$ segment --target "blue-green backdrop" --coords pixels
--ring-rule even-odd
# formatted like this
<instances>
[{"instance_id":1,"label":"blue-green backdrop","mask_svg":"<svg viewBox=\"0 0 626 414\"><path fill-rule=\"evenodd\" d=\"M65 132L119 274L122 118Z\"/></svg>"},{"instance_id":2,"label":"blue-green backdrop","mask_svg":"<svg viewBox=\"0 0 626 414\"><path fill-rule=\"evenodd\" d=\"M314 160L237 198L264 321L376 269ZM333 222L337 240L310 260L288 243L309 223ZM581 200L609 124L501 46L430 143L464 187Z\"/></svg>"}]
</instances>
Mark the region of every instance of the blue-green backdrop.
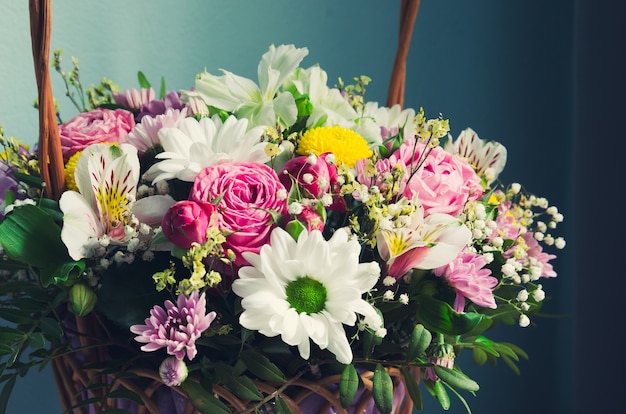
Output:
<instances>
[{"instance_id":1,"label":"blue-green backdrop","mask_svg":"<svg viewBox=\"0 0 626 414\"><path fill-rule=\"evenodd\" d=\"M517 377L503 364L474 368L468 359L463 368L482 385L477 397L467 396L474 413L537 413L608 412L601 409L624 404L623 381L610 382L610 373L623 367L624 356L615 348L625 324L606 326L605 317L617 311L617 292L625 286L619 270L594 274L589 283L590 273L601 272L612 246L596 224L587 227L590 220L617 229L624 224L596 207L614 205L614 194L598 192L608 181L589 162L602 162L618 193L624 190L617 152L599 150L604 140L617 132L611 116L620 116L623 105L605 103L624 90L623 66L615 66L624 57L622 20L625 8L608 1L574 1L422 0L408 59L405 105L448 117L453 134L472 126L482 138L498 140L509 149L503 181L516 181L560 207L567 220L561 229L569 244L555 263L558 277L543 284L550 297L544 310L559 317L535 318L535 327L500 329L498 336L522 346L531 358L520 363L522 375ZM155 85L164 75L168 89L188 89L193 83L195 74L205 69L215 73L220 67L255 80L258 60L271 44L291 43L310 49L303 65L318 63L327 71L331 82L364 74L373 78L366 97L383 105L396 49L400 0L322 0L314 1L276 0L192 0L175 2L163 0L53 0L52 48L63 48L66 70L71 56L79 58L83 83L98 83L104 75L124 88L137 87L136 72L141 69ZM6 132L34 144L37 134L37 115L32 106L36 93L29 34L27 1L0 0L0 121ZM10 401L9 414L62 412L49 370L20 380ZM53 73L53 89L60 102L62 118L68 119L76 113L64 95L60 78ZM436 403L428 400L424 412L441 412ZM466 412L453 396L451 413Z\"/></svg>"}]
</instances>

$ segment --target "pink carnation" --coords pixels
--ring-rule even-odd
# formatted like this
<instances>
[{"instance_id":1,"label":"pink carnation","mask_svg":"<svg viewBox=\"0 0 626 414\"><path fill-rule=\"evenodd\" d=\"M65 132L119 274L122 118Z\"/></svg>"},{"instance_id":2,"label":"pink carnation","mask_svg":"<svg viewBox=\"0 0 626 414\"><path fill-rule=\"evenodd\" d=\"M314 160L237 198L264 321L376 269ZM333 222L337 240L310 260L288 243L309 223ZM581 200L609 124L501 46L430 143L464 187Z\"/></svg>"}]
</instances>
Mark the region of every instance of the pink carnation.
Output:
<instances>
[{"instance_id":1,"label":"pink carnation","mask_svg":"<svg viewBox=\"0 0 626 414\"><path fill-rule=\"evenodd\" d=\"M125 142L126 137L135 125L134 117L131 112L121 109L117 109L113 110L100 108L91 111L79 114L67 122L59 126L59 131L63 155L65 163L75 153L81 151L89 145L99 143L121 143Z\"/></svg>"},{"instance_id":2,"label":"pink carnation","mask_svg":"<svg viewBox=\"0 0 626 414\"><path fill-rule=\"evenodd\" d=\"M177 298L177 305L168 300L165 304L165 309L159 306L154 306L150 312L150 317L145 319L145 325L134 325L129 328L131 332L139 336L134 339L138 342L147 344L141 347L142 351L151 352L165 347L168 354L182 360L186 355L189 360L193 359L197 353L195 342L210 325L216 316L215 312L206 313L206 300L204 292L200 297L196 290L188 298L182 294Z\"/></svg>"},{"instance_id":3,"label":"pink carnation","mask_svg":"<svg viewBox=\"0 0 626 414\"><path fill-rule=\"evenodd\" d=\"M457 312L463 312L465 308L465 297L477 305L494 309L497 307L492 290L498 283L497 279L491 276L491 271L483 267L488 263L483 256L466 251L460 254L456 259L444 266L434 269L434 274L445 279L453 287L456 292L456 296L454 307Z\"/></svg>"},{"instance_id":4,"label":"pink carnation","mask_svg":"<svg viewBox=\"0 0 626 414\"><path fill-rule=\"evenodd\" d=\"M462 212L467 202L476 200L482 196L483 192L479 177L464 158L448 152L440 147L434 147L429 153L424 163L408 182L402 195L410 199L417 195L425 210L425 215L436 213L445 213L455 216ZM427 150L425 144L411 140L403 142L398 151L391 156L392 160L391 164L395 164L395 160L404 163L408 175L420 159L423 152Z\"/></svg>"},{"instance_id":5,"label":"pink carnation","mask_svg":"<svg viewBox=\"0 0 626 414\"><path fill-rule=\"evenodd\" d=\"M271 232L276 226L272 211L280 216L287 213L286 190L279 180L277 174L268 166L260 163L238 162L213 165L205 168L196 176L189 199L198 202L212 202L219 200L217 205L218 213L218 227L230 234L226 238L225 248L229 248L234 252L236 257L234 263L237 267L248 263L242 258L242 253L247 251L258 253L263 245L268 243Z\"/></svg>"}]
</instances>

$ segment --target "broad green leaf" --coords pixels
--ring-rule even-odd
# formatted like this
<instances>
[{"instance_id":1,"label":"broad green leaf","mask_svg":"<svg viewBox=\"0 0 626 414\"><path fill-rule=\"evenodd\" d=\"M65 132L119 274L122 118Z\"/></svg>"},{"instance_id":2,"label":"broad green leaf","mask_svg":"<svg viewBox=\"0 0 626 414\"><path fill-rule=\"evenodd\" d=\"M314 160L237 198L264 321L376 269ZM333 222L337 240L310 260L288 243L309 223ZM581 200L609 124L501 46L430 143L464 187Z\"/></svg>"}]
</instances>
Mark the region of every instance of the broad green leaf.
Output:
<instances>
[{"instance_id":1,"label":"broad green leaf","mask_svg":"<svg viewBox=\"0 0 626 414\"><path fill-rule=\"evenodd\" d=\"M486 318L484 314L470 313L458 313L447 303L426 295L420 295L418 298L417 318L428 330L448 335L454 336L466 334L477 326Z\"/></svg>"},{"instance_id":2,"label":"broad green leaf","mask_svg":"<svg viewBox=\"0 0 626 414\"><path fill-rule=\"evenodd\" d=\"M420 356L425 352L430 343L432 339L432 334L421 324L417 324L414 328L412 334L409 344L407 352L407 360L411 361Z\"/></svg>"},{"instance_id":3,"label":"broad green leaf","mask_svg":"<svg viewBox=\"0 0 626 414\"><path fill-rule=\"evenodd\" d=\"M279 368L266 357L258 352L252 351L245 351L240 354L241 359L251 373L263 380L274 382L285 382L286 378Z\"/></svg>"},{"instance_id":4,"label":"broad green leaf","mask_svg":"<svg viewBox=\"0 0 626 414\"><path fill-rule=\"evenodd\" d=\"M444 381L451 386L456 388L474 392L479 390L479 385L475 381L471 379L463 373L459 371L454 369L448 368L438 365L434 365L435 372L440 379Z\"/></svg>"},{"instance_id":5,"label":"broad green leaf","mask_svg":"<svg viewBox=\"0 0 626 414\"><path fill-rule=\"evenodd\" d=\"M341 374L340 387L340 399L342 407L348 408L354 399L358 389L359 381L359 376L355 368L352 364L347 364Z\"/></svg>"},{"instance_id":6,"label":"broad green leaf","mask_svg":"<svg viewBox=\"0 0 626 414\"><path fill-rule=\"evenodd\" d=\"M61 238L61 229L51 216L38 207L31 205L25 205L15 209L9 214L4 219L0 224L0 232L2 236L2 246L10 259L29 264L35 268L46 269L46 272L52 272L60 264L72 261Z\"/></svg>"},{"instance_id":7,"label":"broad green leaf","mask_svg":"<svg viewBox=\"0 0 626 414\"><path fill-rule=\"evenodd\" d=\"M419 385L416 381L410 370L407 366L401 366L400 370L403 376L406 388L409 395L413 403L416 410L421 411L423 406Z\"/></svg>"},{"instance_id":8,"label":"broad green leaf","mask_svg":"<svg viewBox=\"0 0 626 414\"><path fill-rule=\"evenodd\" d=\"M226 405L214 397L212 393L205 389L199 384L189 379L181 383L181 388L184 390L193 406L202 414L231 414L231 412Z\"/></svg>"},{"instance_id":9,"label":"broad green leaf","mask_svg":"<svg viewBox=\"0 0 626 414\"><path fill-rule=\"evenodd\" d=\"M381 364L377 364L372 381L372 392L375 405L382 414L388 414L392 412L393 398L393 383L391 378L387 372Z\"/></svg>"},{"instance_id":10,"label":"broad green leaf","mask_svg":"<svg viewBox=\"0 0 626 414\"><path fill-rule=\"evenodd\" d=\"M146 76L145 75L142 71L138 71L137 75L138 79L139 86L142 88L149 89L151 86L150 82L148 81Z\"/></svg>"}]
</instances>

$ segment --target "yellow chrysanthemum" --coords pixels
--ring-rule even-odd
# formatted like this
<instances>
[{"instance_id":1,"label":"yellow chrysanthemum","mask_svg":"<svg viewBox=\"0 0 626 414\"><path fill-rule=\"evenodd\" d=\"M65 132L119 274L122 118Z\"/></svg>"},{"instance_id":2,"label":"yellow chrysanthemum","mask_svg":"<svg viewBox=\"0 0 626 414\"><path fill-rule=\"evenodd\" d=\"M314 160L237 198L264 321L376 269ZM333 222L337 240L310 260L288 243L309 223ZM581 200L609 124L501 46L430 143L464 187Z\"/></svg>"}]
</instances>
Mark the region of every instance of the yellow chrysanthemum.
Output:
<instances>
[{"instance_id":1,"label":"yellow chrysanthemum","mask_svg":"<svg viewBox=\"0 0 626 414\"><path fill-rule=\"evenodd\" d=\"M78 191L75 179L75 172L77 161L79 157L82 152L79 151L70 157L64 168L64 172L67 191L68 190Z\"/></svg>"},{"instance_id":2,"label":"yellow chrysanthemum","mask_svg":"<svg viewBox=\"0 0 626 414\"><path fill-rule=\"evenodd\" d=\"M337 165L345 164L349 167L354 167L356 161L370 157L373 152L369 147L366 140L354 131L338 126L325 126L311 129L305 132L298 142L297 154L302 155L309 155L312 153L319 156L324 153L333 153L337 161Z\"/></svg>"}]
</instances>

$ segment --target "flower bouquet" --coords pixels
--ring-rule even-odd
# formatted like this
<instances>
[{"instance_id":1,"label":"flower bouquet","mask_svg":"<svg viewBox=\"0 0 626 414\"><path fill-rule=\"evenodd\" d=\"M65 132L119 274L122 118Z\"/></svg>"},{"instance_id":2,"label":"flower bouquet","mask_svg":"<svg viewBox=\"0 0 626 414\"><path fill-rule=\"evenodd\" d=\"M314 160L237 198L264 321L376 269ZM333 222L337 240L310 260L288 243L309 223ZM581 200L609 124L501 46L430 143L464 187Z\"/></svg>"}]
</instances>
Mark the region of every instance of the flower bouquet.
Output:
<instances>
[{"instance_id":1,"label":"flower bouquet","mask_svg":"<svg viewBox=\"0 0 626 414\"><path fill-rule=\"evenodd\" d=\"M76 59L70 72L62 70L60 50L52 61L79 113L68 121L58 119L65 183L57 199L48 195L37 149L32 150L15 138L1 136L0 177L1 318L8 322L0 328L1 376L6 397L16 380L31 368L52 363L64 407L70 412L228 413L233 412L406 412L421 408L423 390L448 410L453 395L470 411L465 399L480 388L455 362L460 352L472 353L475 364L496 363L499 357L514 370L524 351L512 343L489 340L490 329L499 324L528 326L545 299L542 279L557 276L550 263L556 256L546 250L564 247L564 240L551 234L563 217L546 199L527 192L519 183L503 184L497 179L508 157L504 145L481 139L470 127L451 135L448 119L398 105L386 107L364 99L369 77L363 76L329 86L326 72L318 65L302 66L308 50L290 45L271 46L260 60L256 82L225 70L220 74L201 72L188 90L168 91L163 80L158 94L140 71L138 89L121 90L109 80L84 91Z\"/></svg>"}]
</instances>

